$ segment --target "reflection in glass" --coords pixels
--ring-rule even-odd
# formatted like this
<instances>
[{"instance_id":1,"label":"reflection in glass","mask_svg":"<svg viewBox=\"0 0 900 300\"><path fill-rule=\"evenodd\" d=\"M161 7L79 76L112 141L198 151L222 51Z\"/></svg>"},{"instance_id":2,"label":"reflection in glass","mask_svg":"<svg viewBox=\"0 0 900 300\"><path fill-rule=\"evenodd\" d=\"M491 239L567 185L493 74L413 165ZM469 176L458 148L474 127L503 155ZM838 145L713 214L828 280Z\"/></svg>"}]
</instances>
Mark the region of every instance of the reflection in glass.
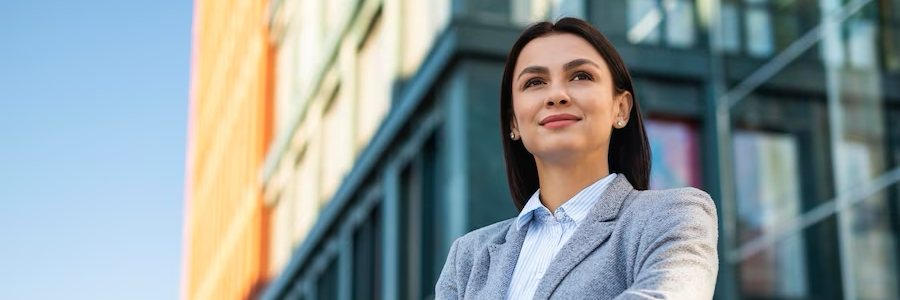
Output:
<instances>
[{"instance_id":1,"label":"reflection in glass","mask_svg":"<svg viewBox=\"0 0 900 300\"><path fill-rule=\"evenodd\" d=\"M645 124L652 155L652 164L650 185L651 189L665 189L691 186L696 187L701 187L698 157L698 145L697 132L694 126L686 122L671 121L654 119L646 119Z\"/></svg>"},{"instance_id":2,"label":"reflection in glass","mask_svg":"<svg viewBox=\"0 0 900 300\"><path fill-rule=\"evenodd\" d=\"M839 26L830 27L822 41L846 54L845 59L839 63L826 63L826 70L830 76L828 98L833 109L831 113L833 148L835 152L836 191L840 194L845 194L873 182L887 171L887 131L885 119L887 106L881 89L883 77L878 67L879 62L876 49L877 23L872 21L874 4L868 4ZM882 191L853 206L840 215L840 232L844 282L847 294L859 299L897 299L897 251L895 233L891 228L891 216L886 192Z\"/></svg>"},{"instance_id":3,"label":"reflection in glass","mask_svg":"<svg viewBox=\"0 0 900 300\"><path fill-rule=\"evenodd\" d=\"M766 57L772 55L774 51L774 44L770 12L765 6L765 0L747 0L747 7L745 13L745 27L747 43L747 50L748 54L758 57Z\"/></svg>"},{"instance_id":4,"label":"reflection in glass","mask_svg":"<svg viewBox=\"0 0 900 300\"><path fill-rule=\"evenodd\" d=\"M584 19L586 19L585 6L584 0L553 0L555 4L553 6L552 17L574 17Z\"/></svg>"},{"instance_id":5,"label":"reflection in glass","mask_svg":"<svg viewBox=\"0 0 900 300\"><path fill-rule=\"evenodd\" d=\"M693 2L689 0L664 0L664 4L666 12L666 36L668 45L679 48L688 48L693 46L695 42L694 17L694 9Z\"/></svg>"},{"instance_id":6,"label":"reflection in glass","mask_svg":"<svg viewBox=\"0 0 900 300\"><path fill-rule=\"evenodd\" d=\"M793 135L784 134L736 130L733 135L734 158L735 162L736 197L739 222L739 243L745 243L766 234L771 234L778 226L797 218L801 212L800 184L798 168L798 141ZM762 296L803 297L807 295L807 277L805 265L805 246L801 235L797 234L781 241L771 248L766 249L740 263L740 286L745 295Z\"/></svg>"},{"instance_id":7,"label":"reflection in glass","mask_svg":"<svg viewBox=\"0 0 900 300\"><path fill-rule=\"evenodd\" d=\"M721 28L719 40L721 44L717 45L718 48L724 52L735 53L739 51L741 46L739 27L739 16L737 8L734 3L722 2L720 7L721 13Z\"/></svg>"},{"instance_id":8,"label":"reflection in glass","mask_svg":"<svg viewBox=\"0 0 900 300\"><path fill-rule=\"evenodd\" d=\"M663 16L658 4L657 0L628 0L628 32L627 36L629 41L636 44L650 44L655 45L659 43L660 37L660 33L659 26L662 20Z\"/></svg>"},{"instance_id":9,"label":"reflection in glass","mask_svg":"<svg viewBox=\"0 0 900 300\"><path fill-rule=\"evenodd\" d=\"M878 54L876 48L876 42L877 26L874 22L867 20L852 20L847 23L848 31L848 53L851 66L861 69L876 69Z\"/></svg>"},{"instance_id":10,"label":"reflection in glass","mask_svg":"<svg viewBox=\"0 0 900 300\"><path fill-rule=\"evenodd\" d=\"M891 234L889 208L886 200L885 193L880 193L868 198L844 215L848 218L847 222L850 226L848 255L844 256L852 260L852 271L846 276L852 276L856 286L856 293L859 299L897 299L899 295L895 284L898 280L894 265L896 267L895 240ZM875 165L880 160L873 156L872 148L861 142L844 142L843 147L844 166L847 178L857 179L861 184L874 174Z\"/></svg>"},{"instance_id":11,"label":"reflection in glass","mask_svg":"<svg viewBox=\"0 0 900 300\"><path fill-rule=\"evenodd\" d=\"M523 0L521 1L510 1L512 13L512 20L514 24L523 25L528 25L534 22L549 20L557 20L564 17L572 17L586 19L585 5L584 0Z\"/></svg>"}]
</instances>

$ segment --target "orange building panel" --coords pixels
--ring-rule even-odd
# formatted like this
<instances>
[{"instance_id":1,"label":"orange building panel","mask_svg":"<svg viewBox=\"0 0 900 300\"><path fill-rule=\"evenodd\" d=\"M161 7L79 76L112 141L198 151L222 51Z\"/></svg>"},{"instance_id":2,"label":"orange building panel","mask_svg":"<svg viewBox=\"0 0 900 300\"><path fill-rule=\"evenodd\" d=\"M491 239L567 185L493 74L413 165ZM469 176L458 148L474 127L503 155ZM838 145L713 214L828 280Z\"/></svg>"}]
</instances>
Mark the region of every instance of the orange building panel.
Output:
<instances>
[{"instance_id":1,"label":"orange building panel","mask_svg":"<svg viewBox=\"0 0 900 300\"><path fill-rule=\"evenodd\" d=\"M267 148L272 138L272 125L273 55L268 39L267 0L196 0L194 10L191 73L190 111L185 183L185 219L181 299L253 299L261 290L267 280L268 213L264 207L261 195L262 187L258 177Z\"/></svg>"}]
</instances>

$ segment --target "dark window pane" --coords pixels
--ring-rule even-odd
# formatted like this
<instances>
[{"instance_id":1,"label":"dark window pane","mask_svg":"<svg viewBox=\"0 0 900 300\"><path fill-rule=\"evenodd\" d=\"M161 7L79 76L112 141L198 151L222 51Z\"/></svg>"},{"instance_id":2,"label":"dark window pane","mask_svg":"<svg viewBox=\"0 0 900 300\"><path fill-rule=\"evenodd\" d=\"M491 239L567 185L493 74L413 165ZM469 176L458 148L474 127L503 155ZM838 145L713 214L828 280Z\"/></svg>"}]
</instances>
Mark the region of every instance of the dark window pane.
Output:
<instances>
[{"instance_id":1,"label":"dark window pane","mask_svg":"<svg viewBox=\"0 0 900 300\"><path fill-rule=\"evenodd\" d=\"M401 206L402 250L401 254L402 262L400 287L407 299L420 299L433 297L434 287L443 262L442 242L443 231L441 215L437 210L441 205L441 194L438 189L439 160L436 152L438 148L436 144L438 139L433 135L425 143L419 153L401 173Z\"/></svg>"},{"instance_id":2,"label":"dark window pane","mask_svg":"<svg viewBox=\"0 0 900 300\"><path fill-rule=\"evenodd\" d=\"M444 262L442 249L443 233L443 219L439 209L442 205L442 194L439 188L441 185L439 175L441 169L437 149L440 149L436 142L440 139L433 135L426 143L422 152L423 174L422 200L423 200L421 217L423 225L422 236L422 257L421 264L422 268L421 290L424 298L433 298L434 287Z\"/></svg>"},{"instance_id":3,"label":"dark window pane","mask_svg":"<svg viewBox=\"0 0 900 300\"><path fill-rule=\"evenodd\" d=\"M381 250L382 244L381 240L382 236L380 204L369 215L367 219L359 228L354 235L353 274L353 299L380 299L381 295Z\"/></svg>"},{"instance_id":4,"label":"dark window pane","mask_svg":"<svg viewBox=\"0 0 900 300\"><path fill-rule=\"evenodd\" d=\"M338 278L338 274L337 261L333 259L332 261L322 274L319 276L322 276L318 279L317 286L318 298L322 300L328 300L337 299L338 291L338 286L337 282Z\"/></svg>"}]
</instances>

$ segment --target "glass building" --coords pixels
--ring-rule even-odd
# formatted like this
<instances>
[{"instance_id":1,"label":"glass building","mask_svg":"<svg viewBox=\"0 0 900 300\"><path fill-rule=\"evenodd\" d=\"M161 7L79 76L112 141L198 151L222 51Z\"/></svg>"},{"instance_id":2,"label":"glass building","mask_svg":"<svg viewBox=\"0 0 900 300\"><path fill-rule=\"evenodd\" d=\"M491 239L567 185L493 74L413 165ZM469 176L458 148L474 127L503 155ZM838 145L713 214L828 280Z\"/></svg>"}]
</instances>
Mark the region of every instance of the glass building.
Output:
<instances>
[{"instance_id":1,"label":"glass building","mask_svg":"<svg viewBox=\"0 0 900 300\"><path fill-rule=\"evenodd\" d=\"M260 173L264 202L271 214L269 268L274 274L261 299L429 299L452 240L473 229L517 215L508 193L500 141L498 106L500 79L507 52L525 25L535 21L575 15L593 23L616 45L634 77L637 98L644 110L653 153L652 188L695 186L708 191L717 202L720 224L720 270L715 299L900 299L900 185L900 0L430 0L271 0L269 7L270 42L275 49L274 139Z\"/></svg>"}]
</instances>

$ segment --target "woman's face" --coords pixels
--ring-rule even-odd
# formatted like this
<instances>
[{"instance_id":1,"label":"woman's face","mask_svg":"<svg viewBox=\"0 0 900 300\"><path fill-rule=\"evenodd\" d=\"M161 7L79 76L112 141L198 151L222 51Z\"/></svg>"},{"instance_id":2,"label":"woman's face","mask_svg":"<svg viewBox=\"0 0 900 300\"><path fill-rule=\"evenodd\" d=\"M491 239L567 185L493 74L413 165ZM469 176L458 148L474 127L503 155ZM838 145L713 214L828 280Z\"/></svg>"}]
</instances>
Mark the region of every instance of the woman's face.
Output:
<instances>
[{"instance_id":1,"label":"woman's face","mask_svg":"<svg viewBox=\"0 0 900 300\"><path fill-rule=\"evenodd\" d=\"M549 35L532 40L522 50L518 58L513 75L512 100L514 115L511 127L517 138L521 139L527 150L539 160L561 160L586 156L606 158L612 129L624 127L627 123L632 101L630 92L616 93L611 75L604 59L587 41L573 34L563 33Z\"/></svg>"}]
</instances>

